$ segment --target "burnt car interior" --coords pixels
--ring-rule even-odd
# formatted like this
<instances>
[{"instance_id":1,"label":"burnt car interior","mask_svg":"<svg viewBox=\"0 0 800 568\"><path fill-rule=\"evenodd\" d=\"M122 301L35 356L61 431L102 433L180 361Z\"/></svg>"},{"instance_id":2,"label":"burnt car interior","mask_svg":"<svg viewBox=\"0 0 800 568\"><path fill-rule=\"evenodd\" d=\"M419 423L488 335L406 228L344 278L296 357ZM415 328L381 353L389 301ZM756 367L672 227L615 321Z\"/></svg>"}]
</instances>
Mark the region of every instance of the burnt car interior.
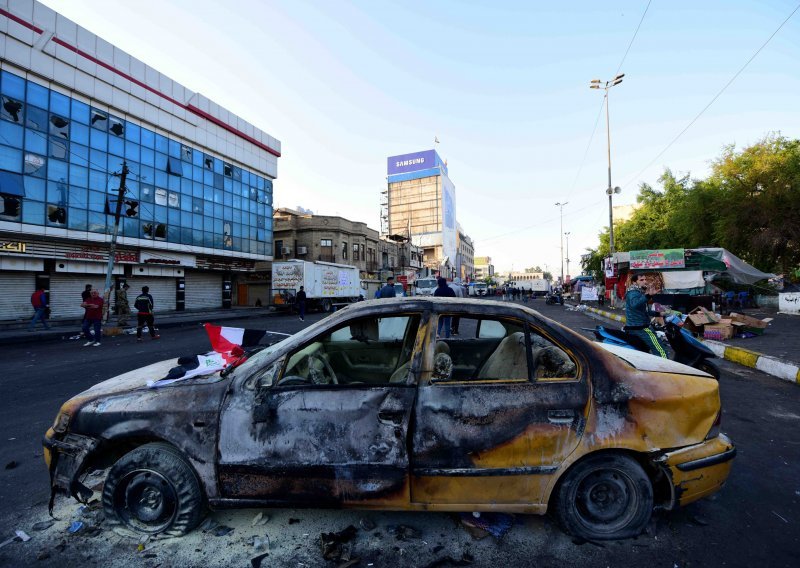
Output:
<instances>
[{"instance_id":1,"label":"burnt car interior","mask_svg":"<svg viewBox=\"0 0 800 568\"><path fill-rule=\"evenodd\" d=\"M394 317L374 317L357 319L316 338L290 355L283 376L277 381L277 386L288 386L308 384L320 385L381 384L404 382L408 375L411 357L420 319L418 315L405 315Z\"/></svg>"},{"instance_id":2,"label":"burnt car interior","mask_svg":"<svg viewBox=\"0 0 800 568\"><path fill-rule=\"evenodd\" d=\"M452 326L454 334L449 337L442 337L441 331L436 345L434 359L434 380L468 381L473 380L507 380L552 379L573 380L577 378L577 366L560 347L522 322L509 319L493 319L445 315L439 317L443 324ZM445 378L437 368L437 363L445 367L448 363L439 353L445 353L451 361L452 374ZM525 347L529 340L531 347ZM529 334L526 339L526 326Z\"/></svg>"}]
</instances>

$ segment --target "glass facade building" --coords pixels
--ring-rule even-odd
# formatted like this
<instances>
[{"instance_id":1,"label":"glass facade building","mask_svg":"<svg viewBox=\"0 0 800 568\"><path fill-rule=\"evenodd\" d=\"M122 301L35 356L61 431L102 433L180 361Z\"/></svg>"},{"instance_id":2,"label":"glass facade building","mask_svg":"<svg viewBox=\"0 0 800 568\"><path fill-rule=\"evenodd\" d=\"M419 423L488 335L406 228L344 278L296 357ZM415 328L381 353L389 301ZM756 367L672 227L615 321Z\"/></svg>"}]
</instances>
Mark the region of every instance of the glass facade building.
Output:
<instances>
[{"instance_id":1,"label":"glass facade building","mask_svg":"<svg viewBox=\"0 0 800 568\"><path fill-rule=\"evenodd\" d=\"M142 240L137 245L158 248L158 241L214 250L272 256L272 181L264 176L232 164L217 156L65 95L5 70L0 74L0 199L0 220L105 234L112 229L123 162L129 167L119 236Z\"/></svg>"}]
</instances>

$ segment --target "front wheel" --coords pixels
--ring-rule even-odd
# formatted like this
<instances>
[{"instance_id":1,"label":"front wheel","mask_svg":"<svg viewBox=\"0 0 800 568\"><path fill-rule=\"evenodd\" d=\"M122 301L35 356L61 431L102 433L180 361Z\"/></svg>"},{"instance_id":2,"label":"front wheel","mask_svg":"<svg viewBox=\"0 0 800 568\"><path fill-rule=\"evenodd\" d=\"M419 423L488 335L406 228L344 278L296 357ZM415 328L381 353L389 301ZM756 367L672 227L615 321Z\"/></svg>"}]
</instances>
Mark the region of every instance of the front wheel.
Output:
<instances>
[{"instance_id":1,"label":"front wheel","mask_svg":"<svg viewBox=\"0 0 800 568\"><path fill-rule=\"evenodd\" d=\"M165 443L150 443L135 449L122 457L111 469L104 485L102 499L106 519L110 526L118 526L138 533L180 536L189 532L198 524L205 514L204 498L200 483L193 469L177 449Z\"/></svg>"},{"instance_id":2,"label":"front wheel","mask_svg":"<svg viewBox=\"0 0 800 568\"><path fill-rule=\"evenodd\" d=\"M653 507L653 491L651 482L640 465L629 456L618 454L604 454L589 457L573 466L560 483L556 493L555 514L563 528L572 535L589 540L607 540L634 537L642 532L650 519Z\"/></svg>"}]
</instances>

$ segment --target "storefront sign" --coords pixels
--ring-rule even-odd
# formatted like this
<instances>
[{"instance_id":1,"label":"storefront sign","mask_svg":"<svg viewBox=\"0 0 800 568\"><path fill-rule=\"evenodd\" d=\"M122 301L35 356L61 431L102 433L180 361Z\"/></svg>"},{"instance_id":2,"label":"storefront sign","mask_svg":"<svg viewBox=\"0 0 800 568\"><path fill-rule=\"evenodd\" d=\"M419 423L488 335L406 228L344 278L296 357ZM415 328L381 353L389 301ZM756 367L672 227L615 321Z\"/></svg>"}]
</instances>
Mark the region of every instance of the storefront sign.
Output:
<instances>
[{"instance_id":1,"label":"storefront sign","mask_svg":"<svg viewBox=\"0 0 800 568\"><path fill-rule=\"evenodd\" d=\"M641 270L654 269L652 270L685 268L685 251L682 249L672 249L650 250L630 251L630 270Z\"/></svg>"},{"instance_id":2,"label":"storefront sign","mask_svg":"<svg viewBox=\"0 0 800 568\"><path fill-rule=\"evenodd\" d=\"M83 247L79 250L66 252L64 256L68 259L74 259L106 262L108 259L108 251L97 247L88 247ZM115 262L120 263L138 263L139 261L137 252L131 251L117 251L115 254Z\"/></svg>"},{"instance_id":3,"label":"storefront sign","mask_svg":"<svg viewBox=\"0 0 800 568\"><path fill-rule=\"evenodd\" d=\"M4 252L25 253L26 251L26 243L22 242L16 242L4 241L0 243L0 253Z\"/></svg>"},{"instance_id":4,"label":"storefront sign","mask_svg":"<svg viewBox=\"0 0 800 568\"><path fill-rule=\"evenodd\" d=\"M175 266L196 267L196 257L192 255L183 254L168 252L160 253L144 252L144 251L140 253L140 262L144 264L166 265Z\"/></svg>"}]
</instances>

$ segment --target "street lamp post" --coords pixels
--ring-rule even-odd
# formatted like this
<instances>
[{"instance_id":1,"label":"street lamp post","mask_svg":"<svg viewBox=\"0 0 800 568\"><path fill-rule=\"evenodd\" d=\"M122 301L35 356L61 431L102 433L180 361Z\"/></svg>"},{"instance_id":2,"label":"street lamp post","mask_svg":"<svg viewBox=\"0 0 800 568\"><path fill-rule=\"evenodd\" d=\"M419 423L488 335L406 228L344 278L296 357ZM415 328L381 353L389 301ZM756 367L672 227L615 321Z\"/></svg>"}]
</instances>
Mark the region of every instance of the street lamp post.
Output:
<instances>
[{"instance_id":1,"label":"street lamp post","mask_svg":"<svg viewBox=\"0 0 800 568\"><path fill-rule=\"evenodd\" d=\"M568 238L571 233L569 232L565 232L564 235L566 239L566 259L567 271L567 275L569 275L569 265L570 261L569 256L569 251Z\"/></svg>"},{"instance_id":2,"label":"street lamp post","mask_svg":"<svg viewBox=\"0 0 800 568\"><path fill-rule=\"evenodd\" d=\"M558 202L554 204L560 208L560 225L561 255L561 285L563 288L564 282L564 259L563 224L563 207L569 203L567 202Z\"/></svg>"},{"instance_id":3,"label":"street lamp post","mask_svg":"<svg viewBox=\"0 0 800 568\"><path fill-rule=\"evenodd\" d=\"M607 128L607 146L608 168L608 185L606 191L609 202L609 242L610 254L612 261L615 253L615 247L613 225L613 206L612 197L614 193L618 194L622 190L618 187L612 186L611 169L611 155L609 105L609 89L620 84L623 80L624 74L619 74L609 81L602 81L599 79L595 79L590 82L590 88L595 89L603 89L605 93ZM615 295L611 294L611 305L614 306L615 302Z\"/></svg>"}]
</instances>

